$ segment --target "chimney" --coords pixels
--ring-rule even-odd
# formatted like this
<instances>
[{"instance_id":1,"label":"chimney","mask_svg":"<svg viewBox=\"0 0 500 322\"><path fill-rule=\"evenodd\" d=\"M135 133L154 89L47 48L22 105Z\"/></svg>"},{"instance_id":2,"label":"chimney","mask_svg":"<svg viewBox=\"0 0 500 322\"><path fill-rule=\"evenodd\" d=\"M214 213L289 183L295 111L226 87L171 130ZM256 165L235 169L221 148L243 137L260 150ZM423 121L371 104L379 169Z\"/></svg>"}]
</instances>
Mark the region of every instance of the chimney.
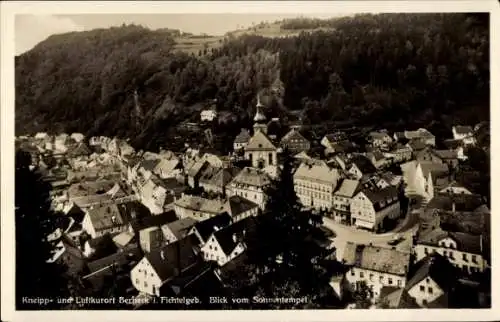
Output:
<instances>
[{"instance_id":1,"label":"chimney","mask_svg":"<svg viewBox=\"0 0 500 322\"><path fill-rule=\"evenodd\" d=\"M237 235L235 234L233 234L232 237L234 243L237 243L238 241Z\"/></svg>"},{"instance_id":2,"label":"chimney","mask_svg":"<svg viewBox=\"0 0 500 322\"><path fill-rule=\"evenodd\" d=\"M454 200L452 200L452 213L454 214L456 211L456 205Z\"/></svg>"},{"instance_id":3,"label":"chimney","mask_svg":"<svg viewBox=\"0 0 500 322\"><path fill-rule=\"evenodd\" d=\"M161 259L164 260L165 260L165 257L164 250L161 250L160 253Z\"/></svg>"},{"instance_id":4,"label":"chimney","mask_svg":"<svg viewBox=\"0 0 500 322\"><path fill-rule=\"evenodd\" d=\"M115 224L116 222L116 216L113 215L111 218L112 223Z\"/></svg>"}]
</instances>

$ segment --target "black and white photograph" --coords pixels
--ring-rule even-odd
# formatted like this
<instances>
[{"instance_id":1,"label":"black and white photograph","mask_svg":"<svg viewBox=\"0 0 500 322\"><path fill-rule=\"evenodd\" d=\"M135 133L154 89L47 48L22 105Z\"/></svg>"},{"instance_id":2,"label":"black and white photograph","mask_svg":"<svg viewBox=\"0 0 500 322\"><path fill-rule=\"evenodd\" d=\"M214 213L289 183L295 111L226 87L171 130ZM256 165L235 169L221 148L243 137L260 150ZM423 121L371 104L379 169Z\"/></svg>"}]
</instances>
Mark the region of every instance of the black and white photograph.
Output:
<instances>
[{"instance_id":1,"label":"black and white photograph","mask_svg":"<svg viewBox=\"0 0 500 322\"><path fill-rule=\"evenodd\" d=\"M12 64L9 80L2 79L2 137L2 163L2 235L9 235L7 251L2 246L2 260L13 267L7 277L2 262L2 283L10 280L9 298L15 312L40 312L131 311L129 318L174 311L241 312L305 311L329 313L322 319L342 319L341 311L356 314L358 319L375 319L380 314L411 310L407 318L446 311L469 309L470 316L493 312L494 269L491 167L492 94L491 76L493 13L494 2L477 1L476 9L454 11L450 5L443 9L374 11L369 2L356 1L363 11L332 4L330 10L294 10L287 1L272 3L274 10L266 12L266 2L256 2L261 11L232 13L219 1L220 12L173 12L134 2L148 13L133 9L126 11L109 1L103 9L44 12L24 9L11 16L12 50L9 58L2 51L2 64ZM12 101L6 102L3 89L9 87ZM211 1L200 1L196 5L211 6ZM227 1L230 9L239 3Z\"/></svg>"}]
</instances>

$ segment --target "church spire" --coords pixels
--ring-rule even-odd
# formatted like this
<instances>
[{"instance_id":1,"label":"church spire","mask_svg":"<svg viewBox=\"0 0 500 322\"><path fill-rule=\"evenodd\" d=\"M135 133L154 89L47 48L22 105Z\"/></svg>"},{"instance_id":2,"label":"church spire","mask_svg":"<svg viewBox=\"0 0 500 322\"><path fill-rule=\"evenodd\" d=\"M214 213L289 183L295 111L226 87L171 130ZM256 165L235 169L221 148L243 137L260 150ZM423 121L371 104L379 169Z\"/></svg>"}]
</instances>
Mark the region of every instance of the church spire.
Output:
<instances>
[{"instance_id":1,"label":"church spire","mask_svg":"<svg viewBox=\"0 0 500 322\"><path fill-rule=\"evenodd\" d=\"M262 123L266 121L266 118L262 110L263 105L262 104L260 100L260 96L258 95L257 94L257 98L256 113L254 118L254 122L257 123Z\"/></svg>"}]
</instances>

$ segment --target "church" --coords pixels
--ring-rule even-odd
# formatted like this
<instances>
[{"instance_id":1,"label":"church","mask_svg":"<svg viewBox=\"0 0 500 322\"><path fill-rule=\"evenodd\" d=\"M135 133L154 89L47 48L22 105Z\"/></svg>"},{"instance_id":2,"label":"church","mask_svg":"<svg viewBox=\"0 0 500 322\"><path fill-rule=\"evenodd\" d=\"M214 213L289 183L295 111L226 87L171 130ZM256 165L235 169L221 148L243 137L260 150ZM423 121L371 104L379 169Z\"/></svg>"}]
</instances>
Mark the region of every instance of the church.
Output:
<instances>
[{"instance_id":1,"label":"church","mask_svg":"<svg viewBox=\"0 0 500 322\"><path fill-rule=\"evenodd\" d=\"M256 113L254 118L253 135L244 148L245 153L244 154L246 159L250 161L252 167L260 169L266 168L270 166L277 167L277 147L275 146L267 135L267 119L262 110L263 106L260 101L260 97L258 95L257 100Z\"/></svg>"}]
</instances>

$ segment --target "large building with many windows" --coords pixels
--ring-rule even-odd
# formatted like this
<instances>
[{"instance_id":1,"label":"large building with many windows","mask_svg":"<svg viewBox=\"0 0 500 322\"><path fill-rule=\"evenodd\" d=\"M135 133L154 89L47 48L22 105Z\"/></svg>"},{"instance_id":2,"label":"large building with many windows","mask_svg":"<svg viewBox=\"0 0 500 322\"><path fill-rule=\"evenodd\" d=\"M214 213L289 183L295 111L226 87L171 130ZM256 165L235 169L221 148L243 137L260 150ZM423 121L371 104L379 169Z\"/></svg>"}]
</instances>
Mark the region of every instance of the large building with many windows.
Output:
<instances>
[{"instance_id":1,"label":"large building with many windows","mask_svg":"<svg viewBox=\"0 0 500 322\"><path fill-rule=\"evenodd\" d=\"M317 160L310 160L302 163L298 168L294 174L294 188L299 199L303 206L321 210L330 210L333 206L333 194L341 177L337 169L330 168L325 162Z\"/></svg>"}]
</instances>

